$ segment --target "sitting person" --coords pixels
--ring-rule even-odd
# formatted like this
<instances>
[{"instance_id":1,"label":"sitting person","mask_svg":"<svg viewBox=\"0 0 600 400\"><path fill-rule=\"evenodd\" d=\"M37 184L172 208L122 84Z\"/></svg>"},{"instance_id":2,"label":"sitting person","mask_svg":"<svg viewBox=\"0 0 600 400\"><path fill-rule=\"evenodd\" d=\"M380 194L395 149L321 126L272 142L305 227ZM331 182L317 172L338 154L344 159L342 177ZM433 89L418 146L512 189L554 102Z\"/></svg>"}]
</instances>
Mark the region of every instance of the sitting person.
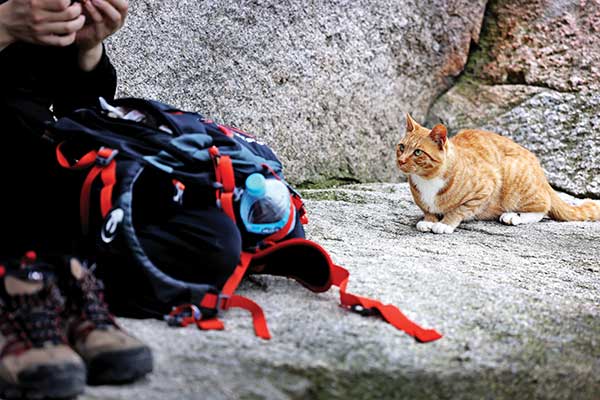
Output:
<instances>
[{"instance_id":1,"label":"sitting person","mask_svg":"<svg viewBox=\"0 0 600 400\"><path fill-rule=\"evenodd\" d=\"M84 0L78 3L67 0L0 0L0 131L4 139L0 156L0 179L3 190L0 199L0 215L4 232L0 253L5 258L19 261L5 263L0 269L0 340L3 344L0 355L0 398L70 397L82 393L86 378L91 383L117 383L137 379L152 370L152 355L148 347L119 328L102 300L101 285L77 258L62 256L75 253L79 227L78 180L57 165L53 146L44 136L46 124L76 108L93 104L99 96L112 100L116 89L116 73L104 49L103 41L123 26L128 9L128 0ZM52 264L41 261L29 248L47 255Z\"/></svg>"}]
</instances>

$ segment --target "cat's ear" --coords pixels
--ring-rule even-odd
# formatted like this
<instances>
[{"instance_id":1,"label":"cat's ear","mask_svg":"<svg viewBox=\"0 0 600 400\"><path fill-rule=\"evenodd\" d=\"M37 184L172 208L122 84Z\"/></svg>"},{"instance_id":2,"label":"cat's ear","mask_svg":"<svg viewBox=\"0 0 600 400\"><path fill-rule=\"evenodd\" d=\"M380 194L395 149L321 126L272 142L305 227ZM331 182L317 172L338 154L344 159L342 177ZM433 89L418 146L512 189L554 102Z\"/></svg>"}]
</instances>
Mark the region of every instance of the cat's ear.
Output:
<instances>
[{"instance_id":1,"label":"cat's ear","mask_svg":"<svg viewBox=\"0 0 600 400\"><path fill-rule=\"evenodd\" d=\"M407 132L411 132L416 129L420 125L411 117L409 113L406 114Z\"/></svg>"},{"instance_id":2,"label":"cat's ear","mask_svg":"<svg viewBox=\"0 0 600 400\"><path fill-rule=\"evenodd\" d=\"M429 135L429 136L438 146L440 150L443 150L445 144L447 140L447 130L445 126L441 124L436 124L432 129Z\"/></svg>"}]
</instances>

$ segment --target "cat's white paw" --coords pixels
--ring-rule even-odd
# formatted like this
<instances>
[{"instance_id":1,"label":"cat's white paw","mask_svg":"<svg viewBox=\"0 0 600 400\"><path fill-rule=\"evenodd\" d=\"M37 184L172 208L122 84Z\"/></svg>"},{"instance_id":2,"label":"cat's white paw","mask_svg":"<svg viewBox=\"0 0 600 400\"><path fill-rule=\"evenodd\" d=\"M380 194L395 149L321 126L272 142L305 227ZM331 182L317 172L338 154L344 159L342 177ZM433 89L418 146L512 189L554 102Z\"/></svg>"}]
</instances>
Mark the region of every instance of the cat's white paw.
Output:
<instances>
[{"instance_id":1,"label":"cat's white paw","mask_svg":"<svg viewBox=\"0 0 600 400\"><path fill-rule=\"evenodd\" d=\"M508 213L503 213L499 218L502 223L509 225L518 225L523 223L518 213L510 212L506 212Z\"/></svg>"},{"instance_id":2,"label":"cat's white paw","mask_svg":"<svg viewBox=\"0 0 600 400\"><path fill-rule=\"evenodd\" d=\"M500 216L500 221L506 224L511 225L529 224L541 221L545 217L545 213L514 213L508 212L510 213L505 213Z\"/></svg>"},{"instance_id":3,"label":"cat's white paw","mask_svg":"<svg viewBox=\"0 0 600 400\"><path fill-rule=\"evenodd\" d=\"M422 220L418 222L416 226L417 230L423 232L430 232L434 223L428 221Z\"/></svg>"},{"instance_id":4,"label":"cat's white paw","mask_svg":"<svg viewBox=\"0 0 600 400\"><path fill-rule=\"evenodd\" d=\"M449 225L439 222L432 224L431 231L432 231L437 234L446 234L453 233L455 229L455 228Z\"/></svg>"}]
</instances>

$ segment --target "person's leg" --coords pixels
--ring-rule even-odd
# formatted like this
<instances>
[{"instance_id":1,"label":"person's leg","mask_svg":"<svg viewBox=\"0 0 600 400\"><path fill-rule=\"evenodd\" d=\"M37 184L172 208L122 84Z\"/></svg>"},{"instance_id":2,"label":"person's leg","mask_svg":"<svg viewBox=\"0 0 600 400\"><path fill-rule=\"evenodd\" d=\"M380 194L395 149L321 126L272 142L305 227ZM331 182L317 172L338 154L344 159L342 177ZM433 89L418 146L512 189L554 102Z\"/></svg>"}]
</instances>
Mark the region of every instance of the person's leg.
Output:
<instances>
[{"instance_id":1,"label":"person's leg","mask_svg":"<svg viewBox=\"0 0 600 400\"><path fill-rule=\"evenodd\" d=\"M63 314L64 296L59 291L53 269L50 265L36 261L35 253L30 252L24 257L26 251L33 250L38 253L59 252L69 248L73 234L64 232L77 224L78 206L76 193L73 202L63 201L64 188L70 188L70 184L58 184L53 180L58 177L53 169L54 161L52 147L42 141L42 126L40 122L49 114L48 108L30 106L31 125L18 113L25 105L12 109L0 100L0 130L3 140L0 150L0 224L2 236L0 247L3 268L0 268L0 319L4 327L0 336L0 372L0 398L43 398L72 398L85 389L86 369L82 360L70 347L64 333ZM75 222L67 223L68 215L75 216Z\"/></svg>"},{"instance_id":2,"label":"person's leg","mask_svg":"<svg viewBox=\"0 0 600 400\"><path fill-rule=\"evenodd\" d=\"M55 159L53 146L30 133L24 131L20 124L9 124L0 130L5 139L0 150L0 222L2 229L2 244L0 248L0 254L6 257L17 257L30 249L42 254L49 253L72 252L74 241L80 233L79 222L79 205L80 175L60 168Z\"/></svg>"}]
</instances>

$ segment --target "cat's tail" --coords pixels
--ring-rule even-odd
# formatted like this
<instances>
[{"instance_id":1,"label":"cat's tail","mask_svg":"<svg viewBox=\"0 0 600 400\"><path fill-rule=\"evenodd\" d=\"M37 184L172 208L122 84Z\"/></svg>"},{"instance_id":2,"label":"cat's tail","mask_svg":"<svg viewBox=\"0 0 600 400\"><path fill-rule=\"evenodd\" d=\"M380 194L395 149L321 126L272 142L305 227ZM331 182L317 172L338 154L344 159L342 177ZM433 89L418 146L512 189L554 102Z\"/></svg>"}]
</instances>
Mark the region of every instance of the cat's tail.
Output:
<instances>
[{"instance_id":1,"label":"cat's tail","mask_svg":"<svg viewBox=\"0 0 600 400\"><path fill-rule=\"evenodd\" d=\"M548 213L549 217L557 221L600 221L600 203L587 199L578 205L571 205L562 200L556 192L550 188L551 200L551 207Z\"/></svg>"}]
</instances>

